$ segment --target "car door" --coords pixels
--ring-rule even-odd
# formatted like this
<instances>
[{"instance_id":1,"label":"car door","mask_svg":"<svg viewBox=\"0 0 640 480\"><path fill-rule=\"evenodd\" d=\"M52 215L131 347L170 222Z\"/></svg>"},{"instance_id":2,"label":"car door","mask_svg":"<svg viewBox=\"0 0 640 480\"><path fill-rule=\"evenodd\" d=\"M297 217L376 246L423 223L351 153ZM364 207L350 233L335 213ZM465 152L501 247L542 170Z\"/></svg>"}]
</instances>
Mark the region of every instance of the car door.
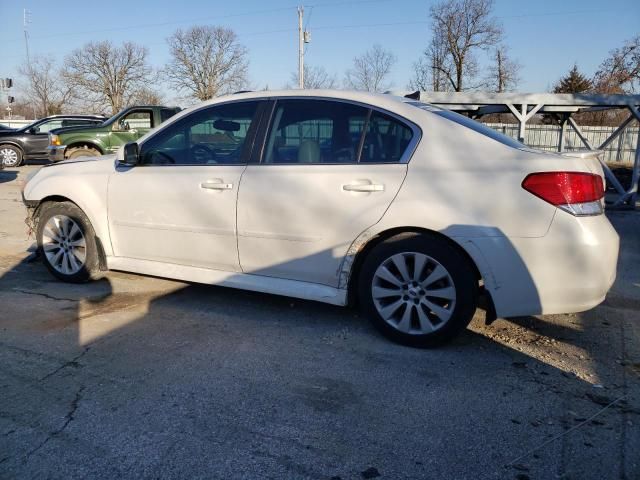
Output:
<instances>
[{"instance_id":1,"label":"car door","mask_svg":"<svg viewBox=\"0 0 640 480\"><path fill-rule=\"evenodd\" d=\"M273 109L260 163L249 165L243 175L238 202L238 244L241 268L247 273L312 282L332 286L338 286L340 265L350 245L362 232L379 221L399 189L406 175L408 159L419 137L418 129L392 116L363 106L345 102L310 99L286 99L277 101Z\"/></svg>"},{"instance_id":2,"label":"car door","mask_svg":"<svg viewBox=\"0 0 640 480\"><path fill-rule=\"evenodd\" d=\"M148 260L228 271L239 271L236 236L236 208L239 183L250 154L255 134L259 101L245 101L212 106L197 110L160 130L140 145L140 165L131 168L119 167L110 178L108 192L108 212L112 246L116 256Z\"/></svg>"},{"instance_id":3,"label":"car door","mask_svg":"<svg viewBox=\"0 0 640 480\"><path fill-rule=\"evenodd\" d=\"M126 143L135 141L147 133L154 127L153 120L153 111L150 109L136 109L129 112L113 124L112 130L109 136L110 146L114 150Z\"/></svg>"},{"instance_id":4,"label":"car door","mask_svg":"<svg viewBox=\"0 0 640 480\"><path fill-rule=\"evenodd\" d=\"M30 158L47 158L48 134L49 131L63 126L63 120L60 118L55 118L41 123L24 133L23 146L26 155Z\"/></svg>"}]
</instances>

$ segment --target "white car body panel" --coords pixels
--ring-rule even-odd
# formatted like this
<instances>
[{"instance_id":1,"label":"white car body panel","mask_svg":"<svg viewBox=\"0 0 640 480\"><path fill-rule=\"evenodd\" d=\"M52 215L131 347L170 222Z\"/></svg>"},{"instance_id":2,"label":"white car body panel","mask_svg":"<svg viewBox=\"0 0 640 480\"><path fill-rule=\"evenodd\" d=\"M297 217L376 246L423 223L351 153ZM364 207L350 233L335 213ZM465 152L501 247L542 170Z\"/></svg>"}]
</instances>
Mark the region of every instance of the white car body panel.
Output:
<instances>
[{"instance_id":1,"label":"white car body panel","mask_svg":"<svg viewBox=\"0 0 640 480\"><path fill-rule=\"evenodd\" d=\"M168 120L159 131L204 106L252 98L309 97L346 100L370 105L408 119L422 130L422 138L408 164L380 165L270 165L187 167L170 167L157 175L143 166L120 172L112 155L95 161L68 161L43 169L25 186L25 201L36 202L51 196L68 198L85 211L103 245L109 268L311 299L340 305L345 304L353 259L371 238L393 229L434 231L446 236L458 244L474 262L500 317L582 311L599 304L614 281L619 238L604 215L577 218L528 193L520 185L529 172L560 171L603 173L593 156L566 156L508 147L475 131L394 97L358 92L305 90L293 92L257 92L224 97L183 111ZM384 191L367 194L342 192L341 186L357 180L385 184ZM233 191L201 192L198 183L212 179L234 184ZM156 133L152 131L137 143L141 143ZM192 250L176 256L174 250ZM181 169L173 176L169 169Z\"/></svg>"},{"instance_id":2,"label":"white car body panel","mask_svg":"<svg viewBox=\"0 0 640 480\"><path fill-rule=\"evenodd\" d=\"M110 176L108 192L108 216L112 247L114 256L134 258L228 271L239 271L236 234L236 210L238 186L245 166L175 166L171 165L157 166L150 165L134 168L122 169ZM205 187L216 184L229 188L219 189Z\"/></svg>"},{"instance_id":3,"label":"white car body panel","mask_svg":"<svg viewBox=\"0 0 640 480\"><path fill-rule=\"evenodd\" d=\"M380 220L396 195L406 175L407 164L367 165L365 174L361 165L250 165L244 173L239 198L238 221L238 246L243 272L311 282L337 287L340 267L347 250L355 238ZM382 190L370 192L345 191L342 186L359 184L378 185Z\"/></svg>"}]
</instances>

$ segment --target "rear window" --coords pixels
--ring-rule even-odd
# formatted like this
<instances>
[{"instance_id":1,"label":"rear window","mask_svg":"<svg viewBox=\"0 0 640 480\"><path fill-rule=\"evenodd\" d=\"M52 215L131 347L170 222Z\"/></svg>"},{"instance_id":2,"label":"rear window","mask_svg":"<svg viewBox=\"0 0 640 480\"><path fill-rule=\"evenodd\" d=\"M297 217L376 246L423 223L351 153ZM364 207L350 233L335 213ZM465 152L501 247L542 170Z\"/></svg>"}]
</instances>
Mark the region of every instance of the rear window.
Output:
<instances>
[{"instance_id":1,"label":"rear window","mask_svg":"<svg viewBox=\"0 0 640 480\"><path fill-rule=\"evenodd\" d=\"M452 111L438 108L431 105L420 102L406 102L411 105L423 109L452 121L505 145L514 148L531 150L526 145L479 122L471 119L465 116Z\"/></svg>"}]
</instances>

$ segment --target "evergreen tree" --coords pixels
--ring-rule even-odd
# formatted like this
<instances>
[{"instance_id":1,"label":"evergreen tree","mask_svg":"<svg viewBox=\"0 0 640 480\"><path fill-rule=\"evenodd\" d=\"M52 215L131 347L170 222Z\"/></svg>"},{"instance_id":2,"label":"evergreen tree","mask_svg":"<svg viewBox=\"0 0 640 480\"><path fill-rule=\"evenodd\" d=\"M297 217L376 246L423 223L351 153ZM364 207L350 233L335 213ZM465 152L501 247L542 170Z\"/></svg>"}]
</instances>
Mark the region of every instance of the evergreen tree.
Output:
<instances>
[{"instance_id":1,"label":"evergreen tree","mask_svg":"<svg viewBox=\"0 0 640 480\"><path fill-rule=\"evenodd\" d=\"M553 88L553 93L582 93L590 91L593 86L592 81L579 72L577 65L574 64L573 68L569 72L569 73L560 79Z\"/></svg>"}]
</instances>

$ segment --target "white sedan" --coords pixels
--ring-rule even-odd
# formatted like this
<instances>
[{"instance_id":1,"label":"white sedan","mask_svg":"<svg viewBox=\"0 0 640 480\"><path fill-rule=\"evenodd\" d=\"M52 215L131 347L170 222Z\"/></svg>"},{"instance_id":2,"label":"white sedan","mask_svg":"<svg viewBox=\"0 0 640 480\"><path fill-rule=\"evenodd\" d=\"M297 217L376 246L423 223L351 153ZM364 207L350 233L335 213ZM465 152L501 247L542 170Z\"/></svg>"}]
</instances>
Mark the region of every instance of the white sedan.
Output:
<instances>
[{"instance_id":1,"label":"white sedan","mask_svg":"<svg viewBox=\"0 0 640 480\"><path fill-rule=\"evenodd\" d=\"M128 144L116 155L66 161L40 169L26 184L23 195L35 227L42 260L54 276L68 282L85 282L102 270L111 269L278 294L341 305L357 302L381 333L394 340L412 346L433 346L448 340L466 328L482 294L487 298L489 318L584 311L602 302L615 277L619 238L603 213L604 181L597 159L564 156L533 150L466 117L407 98L356 92L302 90L246 93L219 98L185 110L135 143Z\"/></svg>"}]
</instances>

